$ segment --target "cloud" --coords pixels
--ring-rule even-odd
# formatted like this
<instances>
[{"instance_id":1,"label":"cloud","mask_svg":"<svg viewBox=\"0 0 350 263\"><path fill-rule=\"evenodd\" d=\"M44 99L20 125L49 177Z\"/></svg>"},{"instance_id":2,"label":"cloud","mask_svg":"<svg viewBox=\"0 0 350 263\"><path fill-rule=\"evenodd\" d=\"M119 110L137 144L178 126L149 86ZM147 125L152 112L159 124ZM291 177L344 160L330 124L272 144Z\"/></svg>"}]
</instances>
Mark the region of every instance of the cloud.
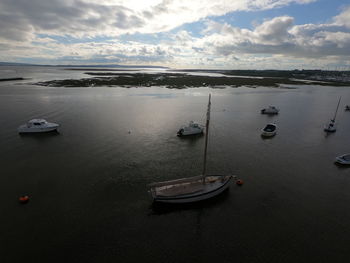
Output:
<instances>
[{"instance_id":1,"label":"cloud","mask_svg":"<svg viewBox=\"0 0 350 263\"><path fill-rule=\"evenodd\" d=\"M207 22L207 29L203 32L207 35L198 42L197 48L206 47L208 52L225 56L239 54L267 54L303 58L325 58L331 56L341 56L350 58L350 27L347 27L346 20L350 13L350 7L335 17L331 23L327 24L316 24L294 25L294 21L293 17L287 16L276 17L272 19L268 20L257 26L252 30L238 28L227 24L222 24L211 21Z\"/></svg>"},{"instance_id":2,"label":"cloud","mask_svg":"<svg viewBox=\"0 0 350 263\"><path fill-rule=\"evenodd\" d=\"M47 38L43 38L34 45L32 44L25 44L20 46L6 45L0 45L0 61L18 61L24 58L34 58L38 63L59 64L82 64L86 63L90 64L95 63L100 63L105 64L112 63L135 64L144 64L161 63L165 62L169 64L173 59L174 52L167 46L146 44L135 42L121 43L117 41L109 41L101 43L95 42L64 44L53 41Z\"/></svg>"},{"instance_id":3,"label":"cloud","mask_svg":"<svg viewBox=\"0 0 350 263\"><path fill-rule=\"evenodd\" d=\"M346 26L346 27L350 28L350 6L349 6L340 14L338 16L334 17L334 20L335 24L340 25Z\"/></svg>"},{"instance_id":4,"label":"cloud","mask_svg":"<svg viewBox=\"0 0 350 263\"><path fill-rule=\"evenodd\" d=\"M314 0L237 0L233 1L223 0L212 1L208 0L150 0L146 1L130 0L49 0L45 1L39 0L0 0L0 38L18 41L30 40L36 34L67 35L77 37L115 36L127 33L154 33L168 31L184 24L195 22L210 16L220 16L230 12L269 9L288 5L292 3L306 4Z\"/></svg>"},{"instance_id":5,"label":"cloud","mask_svg":"<svg viewBox=\"0 0 350 263\"><path fill-rule=\"evenodd\" d=\"M256 27L257 28L253 31L257 36L257 38L261 40L261 42L269 44L276 44L280 43L287 42L290 37L288 30L292 25L294 21L295 20L291 17L287 16L283 16L281 17L277 17L268 21L267 21Z\"/></svg>"},{"instance_id":6,"label":"cloud","mask_svg":"<svg viewBox=\"0 0 350 263\"><path fill-rule=\"evenodd\" d=\"M293 3L306 4L314 0L238 0L234 1L222 0L211 1L207 0L151 0L147 1L131 0L46 0L0 0L0 61L19 61L24 58L33 58L39 63L55 63L59 64L78 63L158 64L175 67L193 67L260 68L293 68L305 64L317 66L332 63L343 63L348 66L350 59L350 7L344 9L326 24L308 24L296 25L293 16L284 15L265 20L251 29L236 27L226 23L217 23L207 17L223 15L238 10L256 10L276 8ZM168 31L186 23L191 23L199 20L205 28L198 36L184 30L170 32ZM142 37L130 41L124 34ZM153 36L152 41L144 41L149 35ZM165 32L157 35L152 33Z\"/></svg>"}]
</instances>

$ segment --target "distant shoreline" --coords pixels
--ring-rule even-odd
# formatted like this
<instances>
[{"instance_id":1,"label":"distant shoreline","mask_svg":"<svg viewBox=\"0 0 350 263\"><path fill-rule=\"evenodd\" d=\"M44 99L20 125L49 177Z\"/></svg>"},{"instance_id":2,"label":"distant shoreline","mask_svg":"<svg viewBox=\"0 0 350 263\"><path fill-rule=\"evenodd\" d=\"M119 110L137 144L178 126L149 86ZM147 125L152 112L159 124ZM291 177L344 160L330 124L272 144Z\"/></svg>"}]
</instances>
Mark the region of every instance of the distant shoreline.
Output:
<instances>
[{"instance_id":1,"label":"distant shoreline","mask_svg":"<svg viewBox=\"0 0 350 263\"><path fill-rule=\"evenodd\" d=\"M130 87L141 87L160 86L168 88L181 89L196 87L205 87L209 86L213 88L249 86L254 88L258 86L271 87L281 87L281 85L310 85L333 86L350 86L350 71L297 70L232 70L210 69L171 69L159 66L145 66L139 65L135 66L113 65L49 65L50 68L59 70L74 71L80 71L86 75L86 78L76 79L51 80L34 83L34 85L60 87L91 87L106 86L111 87L116 86L129 88ZM40 69L46 65L37 65L10 63L0 62L0 69L3 67L34 67ZM25 80L20 71L15 75L3 75L4 78L0 78L1 82L10 81L16 81Z\"/></svg>"},{"instance_id":2,"label":"distant shoreline","mask_svg":"<svg viewBox=\"0 0 350 263\"><path fill-rule=\"evenodd\" d=\"M35 83L35 85L58 87L92 87L107 86L111 87L116 86L129 88L132 87L143 87L160 86L172 89L181 89L201 87L210 87L215 88L247 86L254 87L260 86L271 87L281 87L281 84L286 85L311 85L334 86L350 86L350 83L324 81L305 79L300 79L284 77L242 76L226 75L220 76L192 75L185 73L154 73L150 74L146 73L128 73L127 71L123 72L102 72L98 69L97 72L85 72L85 74L95 76L90 78L74 79L54 80Z\"/></svg>"}]
</instances>

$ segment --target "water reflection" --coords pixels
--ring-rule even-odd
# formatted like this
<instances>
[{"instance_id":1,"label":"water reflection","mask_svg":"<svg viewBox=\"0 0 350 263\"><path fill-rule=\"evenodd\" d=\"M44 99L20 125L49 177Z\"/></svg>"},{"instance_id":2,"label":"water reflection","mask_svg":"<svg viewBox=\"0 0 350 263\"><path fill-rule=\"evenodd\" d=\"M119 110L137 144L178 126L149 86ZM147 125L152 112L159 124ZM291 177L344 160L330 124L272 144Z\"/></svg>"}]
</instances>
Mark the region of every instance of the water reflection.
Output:
<instances>
[{"instance_id":1,"label":"water reflection","mask_svg":"<svg viewBox=\"0 0 350 263\"><path fill-rule=\"evenodd\" d=\"M178 213L184 211L199 211L203 209L206 209L217 208L227 200L230 198L230 188L229 188L224 191L224 192L219 195L218 195L213 198L194 203L180 204L173 204L161 203L153 202L150 207L151 211L151 215L162 215L172 213Z\"/></svg>"},{"instance_id":2,"label":"water reflection","mask_svg":"<svg viewBox=\"0 0 350 263\"><path fill-rule=\"evenodd\" d=\"M45 140L52 137L57 137L55 136L61 135L61 132L57 130L55 130L53 131L41 133L19 133L19 136L23 139L27 138L31 138L39 140Z\"/></svg>"},{"instance_id":3,"label":"water reflection","mask_svg":"<svg viewBox=\"0 0 350 263\"><path fill-rule=\"evenodd\" d=\"M334 165L340 170L346 170L350 168L350 165L342 164L339 163L334 161Z\"/></svg>"},{"instance_id":4,"label":"water reflection","mask_svg":"<svg viewBox=\"0 0 350 263\"><path fill-rule=\"evenodd\" d=\"M279 262L281 258L296 262L295 253L304 258L325 251L333 256L349 249L346 241L350 234L350 214L349 210L350 168L332 164L336 155L349 152L350 121L347 114L338 114L339 128L336 133L326 139L323 130L324 122L334 110L334 97L341 95L344 101L350 101L349 87L302 87L292 90L260 88L166 90L160 87L137 89L110 88L84 89L46 88L1 84L0 92L1 194L1 212L0 223L3 227L2 238L9 241L6 250L12 257L10 262L21 262L30 256L38 256L47 262L54 262L58 255L81 262L91 261L90 256L110 262L117 260L125 262L140 261L139 256L159 256L155 262L163 262L168 258L180 263L186 256L202 254L201 262L224 261L251 262L257 261ZM235 174L249 183L240 188L231 186L230 191L202 203L174 206L152 205L146 187L149 183L199 175L203 164L204 136L178 138L175 134L181 126L191 120L205 120L208 92L212 93L212 109L208 154L208 173ZM17 127L34 116L41 116L61 124L60 133L18 136ZM260 109L270 104L279 106L281 113L272 120L278 122L279 133L273 140L265 141L259 137L261 128L273 119L260 115ZM17 195L28 192L32 197L29 206L18 210ZM232 253L233 247L245 253ZM77 74L68 70L65 74Z\"/></svg>"}]
</instances>

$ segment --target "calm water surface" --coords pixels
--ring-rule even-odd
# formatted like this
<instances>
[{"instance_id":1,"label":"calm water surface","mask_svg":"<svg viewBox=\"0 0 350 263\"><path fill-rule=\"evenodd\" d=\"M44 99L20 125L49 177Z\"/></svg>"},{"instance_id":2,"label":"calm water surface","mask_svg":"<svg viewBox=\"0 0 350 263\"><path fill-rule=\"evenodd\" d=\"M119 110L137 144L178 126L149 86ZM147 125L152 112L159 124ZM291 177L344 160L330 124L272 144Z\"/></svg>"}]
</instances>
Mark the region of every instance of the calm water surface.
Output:
<instances>
[{"instance_id":1,"label":"calm water surface","mask_svg":"<svg viewBox=\"0 0 350 263\"><path fill-rule=\"evenodd\" d=\"M182 90L173 90L162 88L53 88L28 85L27 81L0 83L0 161L1 165L0 192L1 262L318 262L348 262L350 258L349 246L350 242L350 170L333 164L334 157L350 151L350 113L343 111L344 105L350 103L349 87L333 87L299 86L295 89L257 88L235 88L219 89L197 88ZM230 190L218 198L201 204L175 208L152 206L145 186L150 182L198 175L201 171L204 137L178 139L176 132L180 126L191 120L204 122L208 93L212 93L212 117L209 144L208 171L214 173L229 173L238 175L246 183L241 187L232 185ZM58 133L39 136L20 136L15 129L29 119L38 117L62 124ZM34 69L26 75L33 80L41 80L71 77L81 77L83 73L49 69L43 70ZM343 98L338 116L338 131L326 137L322 127L333 115L339 96ZM260 138L260 129L270 121L278 124L278 133L273 139ZM259 114L260 109L273 104L282 110L278 116L271 117ZM32 200L26 205L18 205L18 196L29 194Z\"/></svg>"}]
</instances>

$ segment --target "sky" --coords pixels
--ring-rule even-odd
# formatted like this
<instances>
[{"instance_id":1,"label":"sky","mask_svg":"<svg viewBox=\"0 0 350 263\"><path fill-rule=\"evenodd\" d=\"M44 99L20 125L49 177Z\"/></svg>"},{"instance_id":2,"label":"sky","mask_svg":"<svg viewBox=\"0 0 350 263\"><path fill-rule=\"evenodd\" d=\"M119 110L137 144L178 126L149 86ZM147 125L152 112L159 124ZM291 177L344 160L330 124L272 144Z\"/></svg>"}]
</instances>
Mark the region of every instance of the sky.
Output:
<instances>
[{"instance_id":1,"label":"sky","mask_svg":"<svg viewBox=\"0 0 350 263\"><path fill-rule=\"evenodd\" d=\"M60 65L65 64L107 64L164 66L173 68L240 69L305 69L350 70L350 0L44 0L0 0L0 61L26 63Z\"/></svg>"}]
</instances>

